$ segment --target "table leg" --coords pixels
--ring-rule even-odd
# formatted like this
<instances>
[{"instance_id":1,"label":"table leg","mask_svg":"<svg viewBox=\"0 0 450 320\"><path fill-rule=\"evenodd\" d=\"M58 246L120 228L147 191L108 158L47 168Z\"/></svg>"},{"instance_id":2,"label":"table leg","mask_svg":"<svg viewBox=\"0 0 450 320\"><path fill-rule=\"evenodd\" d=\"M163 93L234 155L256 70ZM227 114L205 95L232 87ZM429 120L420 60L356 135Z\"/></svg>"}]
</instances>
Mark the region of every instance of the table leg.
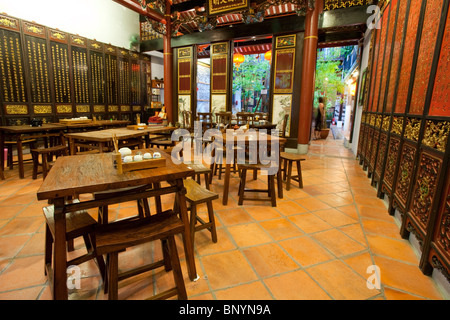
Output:
<instances>
[{"instance_id":1,"label":"table leg","mask_svg":"<svg viewBox=\"0 0 450 320\"><path fill-rule=\"evenodd\" d=\"M17 152L18 158L19 172L19 176L22 180L24 177L24 173L23 154L23 150L22 139L20 136L17 141Z\"/></svg>"},{"instance_id":2,"label":"table leg","mask_svg":"<svg viewBox=\"0 0 450 320\"><path fill-rule=\"evenodd\" d=\"M64 198L54 199L54 216L55 228L54 251L53 280L53 294L54 300L67 300L68 298L67 278L66 247L66 221L64 209Z\"/></svg>"},{"instance_id":3,"label":"table leg","mask_svg":"<svg viewBox=\"0 0 450 320\"><path fill-rule=\"evenodd\" d=\"M186 190L184 187L182 178L176 181L176 183L178 188L181 190L177 192L178 209L179 209L181 219L185 226L185 230L183 238L184 246L185 253L186 257L188 272L189 276L192 281L196 280L198 278L196 270L194 252L193 241L192 243L190 228L190 224L187 211L186 200L185 196Z\"/></svg>"},{"instance_id":4,"label":"table leg","mask_svg":"<svg viewBox=\"0 0 450 320\"><path fill-rule=\"evenodd\" d=\"M226 161L225 170L224 184L223 197L223 205L227 205L228 199L229 188L230 178L231 164Z\"/></svg>"},{"instance_id":5,"label":"table leg","mask_svg":"<svg viewBox=\"0 0 450 320\"><path fill-rule=\"evenodd\" d=\"M2 153L1 155L0 168L0 179L4 180L5 179L3 171L4 169L4 136L3 132L0 131L0 149Z\"/></svg>"}]
</instances>

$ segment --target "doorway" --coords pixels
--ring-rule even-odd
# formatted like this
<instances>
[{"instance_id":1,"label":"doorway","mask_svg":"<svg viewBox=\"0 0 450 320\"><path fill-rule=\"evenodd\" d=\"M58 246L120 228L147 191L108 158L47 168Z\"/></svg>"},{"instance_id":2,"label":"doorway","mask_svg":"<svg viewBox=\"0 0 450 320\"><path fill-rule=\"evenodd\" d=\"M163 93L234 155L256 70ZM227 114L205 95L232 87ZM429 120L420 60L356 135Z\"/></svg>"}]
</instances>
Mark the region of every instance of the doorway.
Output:
<instances>
[{"instance_id":1,"label":"doorway","mask_svg":"<svg viewBox=\"0 0 450 320\"><path fill-rule=\"evenodd\" d=\"M232 113L243 112L256 113L254 112L269 113L269 101L270 79L272 40L272 36L261 36L234 40L233 67L232 96Z\"/></svg>"}]
</instances>

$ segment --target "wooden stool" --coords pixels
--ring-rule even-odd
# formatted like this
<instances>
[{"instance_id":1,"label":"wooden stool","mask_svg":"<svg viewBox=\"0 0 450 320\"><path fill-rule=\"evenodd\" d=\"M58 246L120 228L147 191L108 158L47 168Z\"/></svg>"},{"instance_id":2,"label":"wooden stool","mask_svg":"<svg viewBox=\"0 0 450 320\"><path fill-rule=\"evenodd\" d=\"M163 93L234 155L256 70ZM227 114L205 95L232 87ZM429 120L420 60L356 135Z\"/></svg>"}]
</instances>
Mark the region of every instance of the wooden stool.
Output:
<instances>
[{"instance_id":1,"label":"wooden stool","mask_svg":"<svg viewBox=\"0 0 450 320\"><path fill-rule=\"evenodd\" d=\"M303 188L303 183L301 169L301 161L302 161L306 160L303 155L298 154L294 153L281 152L280 156L282 161L284 162L284 168L282 169L283 173L283 180L286 180L286 190L290 190L290 183L291 179L295 181L299 182L299 188ZM294 176L292 176L292 166L293 162L296 162L297 166L297 170L298 174Z\"/></svg>"},{"instance_id":2,"label":"wooden stool","mask_svg":"<svg viewBox=\"0 0 450 320\"><path fill-rule=\"evenodd\" d=\"M184 179L184 185L187 191L186 196L186 200L190 205L189 209L191 213L190 218L190 223L191 235L192 243L194 243L194 236L196 231L202 230L206 228L211 232L212 240L215 244L217 241L217 235L212 201L218 198L218 194L212 192L198 184L198 183L191 179ZM207 205L209 222L206 222L197 216L197 205L201 204L206 203ZM199 221L201 225L196 226L197 221Z\"/></svg>"},{"instance_id":3,"label":"wooden stool","mask_svg":"<svg viewBox=\"0 0 450 320\"><path fill-rule=\"evenodd\" d=\"M166 265L166 270L173 267L173 272L175 283L175 287L150 298L153 299L166 299L177 294L179 299L187 299L187 295L176 246L174 235L179 234L184 232L184 226L181 220L171 210L151 216L147 218L130 221L123 221L99 227L96 233L96 251L98 255L108 254L107 267L108 296L109 300L118 300L118 281L125 279L161 266ZM164 239L168 239L168 244L167 253L170 257L170 264L168 267L163 260L119 274L118 269L118 253L128 248L141 244Z\"/></svg>"},{"instance_id":4,"label":"wooden stool","mask_svg":"<svg viewBox=\"0 0 450 320\"><path fill-rule=\"evenodd\" d=\"M33 159L33 171L32 178L36 180L38 172L38 167L41 166L44 180L48 173L50 169L53 161L48 161L49 157L52 158L56 155L56 157L61 155L68 156L68 147L64 145L58 145L52 147L46 148L42 148L32 149L31 151ZM39 162L39 156L41 156L42 163Z\"/></svg>"},{"instance_id":5,"label":"wooden stool","mask_svg":"<svg viewBox=\"0 0 450 320\"><path fill-rule=\"evenodd\" d=\"M239 164L238 167L241 173L240 179L239 190L239 196L238 205L242 205L244 200L268 201L267 200L271 201L272 207L276 207L275 179L275 175L267 175L268 179L268 189L245 189L247 170L257 171L260 170L268 170L269 166L260 164ZM268 198L249 198L244 195L245 192L268 192Z\"/></svg>"},{"instance_id":6,"label":"wooden stool","mask_svg":"<svg viewBox=\"0 0 450 320\"><path fill-rule=\"evenodd\" d=\"M200 185L201 183L201 175L204 175L206 189L210 190L210 184L212 172L211 168L207 168L205 165L197 163L185 163L188 167L189 168L194 170L195 172L193 178L196 178L196 180Z\"/></svg>"},{"instance_id":7,"label":"wooden stool","mask_svg":"<svg viewBox=\"0 0 450 320\"><path fill-rule=\"evenodd\" d=\"M98 256L95 252L95 238L92 236L97 225L97 221L91 217L87 211L83 210L79 211L66 213L66 237L69 248L71 242L76 238L82 236L84 240L87 251L87 254L82 255L66 262L67 267L80 264L91 259L96 259L102 278L105 276L105 264L102 256ZM53 245L55 234L54 211L54 205L43 207L43 211L46 222L45 239L45 252L44 256L45 266L45 274L48 275L52 264ZM78 201L80 200L72 200L72 202Z\"/></svg>"},{"instance_id":8,"label":"wooden stool","mask_svg":"<svg viewBox=\"0 0 450 320\"><path fill-rule=\"evenodd\" d=\"M17 141L5 141L4 144L8 151L7 152L7 166L8 166L11 171L12 171L14 162L18 162L17 161L13 161L13 147L17 145ZM37 141L36 139L27 139L22 141L22 145L26 144L30 144L29 145L30 150L35 148L35 145ZM30 161L30 159L27 159L23 161Z\"/></svg>"}]
</instances>

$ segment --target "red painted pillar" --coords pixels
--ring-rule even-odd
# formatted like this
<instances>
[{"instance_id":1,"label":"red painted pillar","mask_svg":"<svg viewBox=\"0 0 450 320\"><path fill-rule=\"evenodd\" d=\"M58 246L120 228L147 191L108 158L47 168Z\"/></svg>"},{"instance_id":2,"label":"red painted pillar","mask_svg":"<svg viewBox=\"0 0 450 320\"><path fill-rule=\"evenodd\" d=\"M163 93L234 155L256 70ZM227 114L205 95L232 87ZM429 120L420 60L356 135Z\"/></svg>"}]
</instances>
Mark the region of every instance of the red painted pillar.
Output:
<instances>
[{"instance_id":1,"label":"red painted pillar","mask_svg":"<svg viewBox=\"0 0 450 320\"><path fill-rule=\"evenodd\" d=\"M164 80L164 103L166 110L168 122L172 122L174 125L173 112L173 59L171 43L171 35L172 31L171 22L171 4L169 0L166 0L166 12L165 16L166 24L166 33L163 38L163 48Z\"/></svg>"},{"instance_id":2,"label":"red painted pillar","mask_svg":"<svg viewBox=\"0 0 450 320\"><path fill-rule=\"evenodd\" d=\"M315 82L315 74L317 54L318 38L318 29L319 15L323 10L323 0L317 0L315 3L315 9L307 11L305 22L305 30L303 48L302 75L300 99L300 106L298 132L298 143L300 153L306 153L310 137Z\"/></svg>"}]
</instances>

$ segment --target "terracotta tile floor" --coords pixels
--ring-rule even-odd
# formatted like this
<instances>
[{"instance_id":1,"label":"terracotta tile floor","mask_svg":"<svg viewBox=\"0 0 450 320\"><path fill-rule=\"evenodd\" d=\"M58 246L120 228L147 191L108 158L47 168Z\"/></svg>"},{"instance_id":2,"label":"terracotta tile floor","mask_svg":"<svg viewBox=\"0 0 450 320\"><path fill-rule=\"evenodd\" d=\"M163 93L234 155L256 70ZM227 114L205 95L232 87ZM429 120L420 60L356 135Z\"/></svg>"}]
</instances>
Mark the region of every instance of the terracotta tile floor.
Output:
<instances>
[{"instance_id":1,"label":"terracotta tile floor","mask_svg":"<svg viewBox=\"0 0 450 320\"><path fill-rule=\"evenodd\" d=\"M196 263L199 279L193 283L188 279L181 239L177 239L189 299L379 299L444 299L433 279L423 275L418 267L419 261L409 242L400 238L397 225L393 217L389 216L384 202L376 197L376 193L351 151L345 148L342 140L336 142L331 136L326 140L312 141L307 159L302 165L305 188L301 189L294 183L290 191L284 190L284 199L277 199L277 208L270 207L269 203L248 201L242 206L237 206L238 177L232 176L229 205L223 207L220 197L214 204L218 233L218 243L212 243L208 232L204 230L196 234L195 243ZM17 169L5 171L7 179L0 182L0 299L51 299L43 264L44 222L41 208L47 204L36 200L36 192L42 180L31 180L31 165L27 164L25 180L18 179ZM143 299L173 285L172 275L161 268L120 284L119 299ZM104 300L101 278L94 262L81 264L82 274L81 289L70 291L70 299ZM120 268L124 269L161 257L160 245L156 243L135 248L119 255ZM112 217L121 218L134 213L135 203L123 203L110 207ZM374 265L380 267L381 285L379 289L369 289L365 282L374 273L367 273L368 267ZM212 188L221 195L223 182L215 178ZM255 181L249 180L249 185L264 185L267 179L259 178ZM171 209L173 198L163 197L163 205ZM82 242L77 240L75 244L76 249L83 250ZM200 210L202 215L207 211L204 205Z\"/></svg>"}]
</instances>

